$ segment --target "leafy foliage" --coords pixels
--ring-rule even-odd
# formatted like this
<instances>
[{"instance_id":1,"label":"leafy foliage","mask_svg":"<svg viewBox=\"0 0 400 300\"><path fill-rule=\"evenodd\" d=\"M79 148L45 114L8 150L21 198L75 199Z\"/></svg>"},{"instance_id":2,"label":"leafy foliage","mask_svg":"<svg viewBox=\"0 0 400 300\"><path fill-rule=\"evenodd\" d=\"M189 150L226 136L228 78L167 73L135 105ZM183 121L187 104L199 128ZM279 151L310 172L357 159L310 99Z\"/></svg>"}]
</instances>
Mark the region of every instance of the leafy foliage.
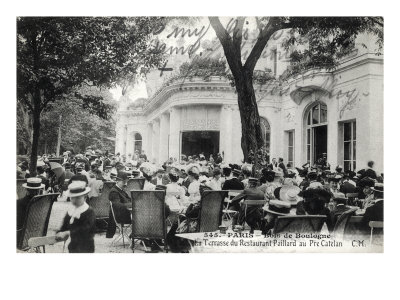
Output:
<instances>
[{"instance_id":1,"label":"leafy foliage","mask_svg":"<svg viewBox=\"0 0 400 300\"><path fill-rule=\"evenodd\" d=\"M74 92L64 99L56 101L49 110L42 114L42 122L39 153L52 153L56 150L59 126L61 126L61 151L70 150L76 153L83 152L89 145L94 149L110 150L114 149L114 142L108 138L115 136L115 121L112 117L105 118L97 113L91 113L91 111L83 108L86 104L84 99L102 99L101 102L109 109L103 113L110 117L115 110L116 104L111 95L107 90L95 88L85 88ZM74 96L83 94L86 96L78 97ZM60 122L60 115L61 117L61 125Z\"/></svg>"}]
</instances>

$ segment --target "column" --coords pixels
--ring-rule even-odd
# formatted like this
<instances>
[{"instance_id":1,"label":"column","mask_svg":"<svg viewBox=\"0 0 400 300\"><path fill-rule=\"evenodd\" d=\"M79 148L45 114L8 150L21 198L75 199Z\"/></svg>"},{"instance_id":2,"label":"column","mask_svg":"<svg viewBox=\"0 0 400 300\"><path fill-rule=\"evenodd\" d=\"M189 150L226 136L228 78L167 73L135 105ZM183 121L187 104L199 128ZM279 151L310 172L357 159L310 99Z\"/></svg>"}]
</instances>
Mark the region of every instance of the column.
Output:
<instances>
[{"instance_id":1,"label":"column","mask_svg":"<svg viewBox=\"0 0 400 300\"><path fill-rule=\"evenodd\" d=\"M233 130L232 121L232 114L233 108L229 105L224 105L221 107L220 118L220 153L224 152L224 161L227 163L233 162L232 147L232 136L235 134Z\"/></svg>"},{"instance_id":2,"label":"column","mask_svg":"<svg viewBox=\"0 0 400 300\"><path fill-rule=\"evenodd\" d=\"M147 125L146 143L146 147L145 152L149 161L153 160L152 159L152 142L153 130L153 126L152 122L149 122Z\"/></svg>"},{"instance_id":3,"label":"column","mask_svg":"<svg viewBox=\"0 0 400 300\"><path fill-rule=\"evenodd\" d=\"M152 144L152 158L151 162L158 163L159 163L159 159L158 154L160 153L158 152L159 146L159 137L160 125L160 121L159 119L155 119L153 125Z\"/></svg>"},{"instance_id":4,"label":"column","mask_svg":"<svg viewBox=\"0 0 400 300\"><path fill-rule=\"evenodd\" d=\"M170 118L168 113L163 113L160 117L159 141L159 156L158 154L159 159L159 163L161 164L168 160L168 153L169 155L168 148L168 144L170 125Z\"/></svg>"},{"instance_id":5,"label":"column","mask_svg":"<svg viewBox=\"0 0 400 300\"><path fill-rule=\"evenodd\" d=\"M241 163L243 159L243 152L241 146L241 141L242 131L240 115L239 109L237 105L233 105L232 116L232 120L234 120L234 122L232 122L232 132L231 136L232 140L232 145L231 149L232 153L232 163L234 163L241 164Z\"/></svg>"},{"instance_id":6,"label":"column","mask_svg":"<svg viewBox=\"0 0 400 300\"><path fill-rule=\"evenodd\" d=\"M180 161L180 129L181 115L181 111L179 107L172 107L170 110L169 131L169 156L175 158L179 161Z\"/></svg>"}]
</instances>

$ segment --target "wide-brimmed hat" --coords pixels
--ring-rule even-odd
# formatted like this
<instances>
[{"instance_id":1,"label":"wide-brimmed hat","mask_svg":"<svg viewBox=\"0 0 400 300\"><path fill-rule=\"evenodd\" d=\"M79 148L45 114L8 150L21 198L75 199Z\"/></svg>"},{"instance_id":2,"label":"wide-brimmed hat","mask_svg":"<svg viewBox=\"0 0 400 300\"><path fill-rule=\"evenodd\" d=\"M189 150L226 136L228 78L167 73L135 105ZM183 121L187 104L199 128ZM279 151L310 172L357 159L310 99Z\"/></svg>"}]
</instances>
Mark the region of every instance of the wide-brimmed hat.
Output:
<instances>
[{"instance_id":1,"label":"wide-brimmed hat","mask_svg":"<svg viewBox=\"0 0 400 300\"><path fill-rule=\"evenodd\" d=\"M233 175L238 176L241 174L241 170L237 169L233 169L232 172Z\"/></svg>"},{"instance_id":2,"label":"wide-brimmed hat","mask_svg":"<svg viewBox=\"0 0 400 300\"><path fill-rule=\"evenodd\" d=\"M43 179L39 178L31 177L33 178L28 178L26 184L25 182L22 186L27 189L42 189L46 187L44 186L46 185L42 184L42 180Z\"/></svg>"},{"instance_id":3,"label":"wide-brimmed hat","mask_svg":"<svg viewBox=\"0 0 400 300\"><path fill-rule=\"evenodd\" d=\"M87 187L85 182L83 181L73 181L68 187L68 189L66 193L66 196L72 198L72 197L76 197L88 194L90 191L91 190L90 187Z\"/></svg>"},{"instance_id":4,"label":"wide-brimmed hat","mask_svg":"<svg viewBox=\"0 0 400 300\"><path fill-rule=\"evenodd\" d=\"M290 185L283 185L280 190L279 195L280 199L283 201L288 202L292 205L296 205L299 200L298 194L299 194L301 190L298 186Z\"/></svg>"},{"instance_id":5,"label":"wide-brimmed hat","mask_svg":"<svg viewBox=\"0 0 400 300\"><path fill-rule=\"evenodd\" d=\"M383 183L379 183L377 182L372 189L372 190L378 192L382 192L383 194L384 190L384 185Z\"/></svg>"},{"instance_id":6,"label":"wide-brimmed hat","mask_svg":"<svg viewBox=\"0 0 400 300\"><path fill-rule=\"evenodd\" d=\"M256 183L258 182L258 178L250 177L248 179L249 183L257 184Z\"/></svg>"},{"instance_id":7,"label":"wide-brimmed hat","mask_svg":"<svg viewBox=\"0 0 400 300\"><path fill-rule=\"evenodd\" d=\"M358 186L363 188L368 187L369 187L373 188L375 184L375 181L369 177L368 176L363 178L358 182Z\"/></svg>"},{"instance_id":8,"label":"wide-brimmed hat","mask_svg":"<svg viewBox=\"0 0 400 300\"><path fill-rule=\"evenodd\" d=\"M333 196L333 200L335 201L342 202L346 203L347 199L344 193L338 192L339 193L334 193Z\"/></svg>"},{"instance_id":9,"label":"wide-brimmed hat","mask_svg":"<svg viewBox=\"0 0 400 300\"><path fill-rule=\"evenodd\" d=\"M265 211L269 213L281 216L289 215L291 207L291 203L286 201L278 200L270 200L267 208L264 208L264 212Z\"/></svg>"}]
</instances>

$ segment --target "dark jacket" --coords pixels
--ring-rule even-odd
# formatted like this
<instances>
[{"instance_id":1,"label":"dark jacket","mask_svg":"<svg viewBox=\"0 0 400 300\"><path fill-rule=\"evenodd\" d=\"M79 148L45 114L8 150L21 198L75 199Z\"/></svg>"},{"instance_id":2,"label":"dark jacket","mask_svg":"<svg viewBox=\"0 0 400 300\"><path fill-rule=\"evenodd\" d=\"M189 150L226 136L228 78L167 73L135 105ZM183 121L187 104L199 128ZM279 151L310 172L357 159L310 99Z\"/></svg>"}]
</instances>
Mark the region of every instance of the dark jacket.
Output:
<instances>
[{"instance_id":1,"label":"dark jacket","mask_svg":"<svg viewBox=\"0 0 400 300\"><path fill-rule=\"evenodd\" d=\"M62 227L60 231L70 231L70 236L71 240L68 247L70 253L94 253L95 249L94 240L94 236L96 228L95 224L96 218L95 214L92 208L89 207L86 211L81 214L79 219L74 219L74 223L70 224L71 217L67 214L64 219Z\"/></svg>"},{"instance_id":2,"label":"dark jacket","mask_svg":"<svg viewBox=\"0 0 400 300\"><path fill-rule=\"evenodd\" d=\"M368 207L365 212L361 222L362 229L368 232L370 231L369 222L372 221L383 221L384 215L384 205L383 200L381 200L376 202L373 206Z\"/></svg>"},{"instance_id":3,"label":"dark jacket","mask_svg":"<svg viewBox=\"0 0 400 300\"><path fill-rule=\"evenodd\" d=\"M331 211L330 216L331 214L332 226L336 226L335 225L340 216L344 213L350 209L352 209L345 205L337 205L335 209Z\"/></svg>"},{"instance_id":4,"label":"dark jacket","mask_svg":"<svg viewBox=\"0 0 400 300\"><path fill-rule=\"evenodd\" d=\"M110 191L109 195L109 199L112 203L115 216L117 222L125 224L131 224L131 214L127 206L131 204L131 199L127 193L121 189L115 184ZM112 238L116 231L116 225L110 208L109 217L108 227L107 229L106 238Z\"/></svg>"},{"instance_id":5,"label":"dark jacket","mask_svg":"<svg viewBox=\"0 0 400 300\"><path fill-rule=\"evenodd\" d=\"M225 181L222 187L222 190L243 190L244 188L244 184L235 177L232 177L234 178Z\"/></svg>"},{"instance_id":6,"label":"dark jacket","mask_svg":"<svg viewBox=\"0 0 400 300\"><path fill-rule=\"evenodd\" d=\"M346 182L343 183L340 187L340 192L345 193L343 194L351 193L355 193L356 191L356 187L352 184L346 181Z\"/></svg>"}]
</instances>

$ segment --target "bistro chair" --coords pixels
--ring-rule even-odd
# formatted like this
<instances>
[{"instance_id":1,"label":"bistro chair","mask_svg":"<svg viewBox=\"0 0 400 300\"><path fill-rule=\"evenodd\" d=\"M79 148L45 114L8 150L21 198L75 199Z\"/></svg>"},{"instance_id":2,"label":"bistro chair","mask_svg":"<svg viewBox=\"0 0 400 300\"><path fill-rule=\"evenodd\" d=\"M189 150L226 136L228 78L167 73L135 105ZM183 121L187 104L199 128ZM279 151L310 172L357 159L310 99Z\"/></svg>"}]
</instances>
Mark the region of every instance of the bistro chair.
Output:
<instances>
[{"instance_id":1,"label":"bistro chair","mask_svg":"<svg viewBox=\"0 0 400 300\"><path fill-rule=\"evenodd\" d=\"M210 232L217 231L221 223L222 215L222 211L224 198L227 192L228 191L223 191L205 190L202 195L200 202L199 227L199 232Z\"/></svg>"},{"instance_id":2,"label":"bistro chair","mask_svg":"<svg viewBox=\"0 0 400 300\"><path fill-rule=\"evenodd\" d=\"M133 190L131 191L132 207L132 232L131 236L132 240L132 250L134 253L135 247L135 239L140 241L144 244L143 240L148 239L153 240L156 244L156 240L164 239L164 250L168 253L168 248L166 236L167 232L165 209L165 191L157 190L153 191Z\"/></svg>"},{"instance_id":3,"label":"bistro chair","mask_svg":"<svg viewBox=\"0 0 400 300\"><path fill-rule=\"evenodd\" d=\"M347 229L350 219L357 209L358 208L352 208L342 214L340 216L337 220L336 224L334 226L333 233L333 237L336 239L344 239L346 229Z\"/></svg>"},{"instance_id":4,"label":"bistro chair","mask_svg":"<svg viewBox=\"0 0 400 300\"><path fill-rule=\"evenodd\" d=\"M238 211L229 209L229 207L231 203L231 199L238 195L243 191L241 190L230 190L228 191L228 195L224 200L224 202L225 206L222 211L223 214L222 219L228 221L232 220L232 216L237 213L237 212Z\"/></svg>"},{"instance_id":5,"label":"bistro chair","mask_svg":"<svg viewBox=\"0 0 400 300\"><path fill-rule=\"evenodd\" d=\"M371 227L370 238L370 245L372 245L374 232L374 229L382 229L383 231L383 222L381 221L370 221L369 224L370 229ZM382 233L378 234L378 235L382 240L383 235ZM376 233L375 236L377 236Z\"/></svg>"},{"instance_id":6,"label":"bistro chair","mask_svg":"<svg viewBox=\"0 0 400 300\"><path fill-rule=\"evenodd\" d=\"M244 212L244 216L240 217L239 224L240 222L243 227L247 224L246 223L248 210L250 208L258 208L256 207L262 208L267 202L267 200L243 200L243 204L242 202ZM262 210L262 219L264 219L264 210ZM252 227L248 225L247 223L248 227ZM261 226L259 223L258 226ZM253 229L255 228L250 228Z\"/></svg>"},{"instance_id":7,"label":"bistro chair","mask_svg":"<svg viewBox=\"0 0 400 300\"><path fill-rule=\"evenodd\" d=\"M123 247L125 248L125 237L129 242L130 240L130 238L128 233L130 228L131 224L123 224L125 223L121 222L121 218L119 214L118 215L119 210L114 210L113 208L113 204L110 200L109 203L112 215L113 218L117 228L118 228L119 233L113 240L111 244L113 245L114 244L118 241L122 239L123 243Z\"/></svg>"},{"instance_id":8,"label":"bistro chair","mask_svg":"<svg viewBox=\"0 0 400 300\"><path fill-rule=\"evenodd\" d=\"M320 233L322 227L325 222L327 217L322 215L295 215L291 216L278 216L273 230L273 234L286 232L293 233Z\"/></svg>"},{"instance_id":9,"label":"bistro chair","mask_svg":"<svg viewBox=\"0 0 400 300\"><path fill-rule=\"evenodd\" d=\"M22 250L29 250L28 240L33 237L43 237L47 235L47 230L50 216L53 204L56 200L59 195L57 192L52 194L41 195L33 197L29 203L27 208L25 222L21 230L17 243L17 249ZM43 245L43 250L45 253L45 248Z\"/></svg>"},{"instance_id":10,"label":"bistro chair","mask_svg":"<svg viewBox=\"0 0 400 300\"><path fill-rule=\"evenodd\" d=\"M26 195L26 190L22 185L28 180L24 179L17 179L16 185L17 191L17 199L21 199L25 197Z\"/></svg>"},{"instance_id":11,"label":"bistro chair","mask_svg":"<svg viewBox=\"0 0 400 300\"><path fill-rule=\"evenodd\" d=\"M109 203L109 194L112 188L116 183L117 182L111 181L107 181L103 183L103 188L101 194L97 197L93 197L88 200L88 205L94 210L96 217L97 220L101 220L106 223L107 226L108 224L108 220L110 216L109 212L110 208Z\"/></svg>"}]
</instances>

